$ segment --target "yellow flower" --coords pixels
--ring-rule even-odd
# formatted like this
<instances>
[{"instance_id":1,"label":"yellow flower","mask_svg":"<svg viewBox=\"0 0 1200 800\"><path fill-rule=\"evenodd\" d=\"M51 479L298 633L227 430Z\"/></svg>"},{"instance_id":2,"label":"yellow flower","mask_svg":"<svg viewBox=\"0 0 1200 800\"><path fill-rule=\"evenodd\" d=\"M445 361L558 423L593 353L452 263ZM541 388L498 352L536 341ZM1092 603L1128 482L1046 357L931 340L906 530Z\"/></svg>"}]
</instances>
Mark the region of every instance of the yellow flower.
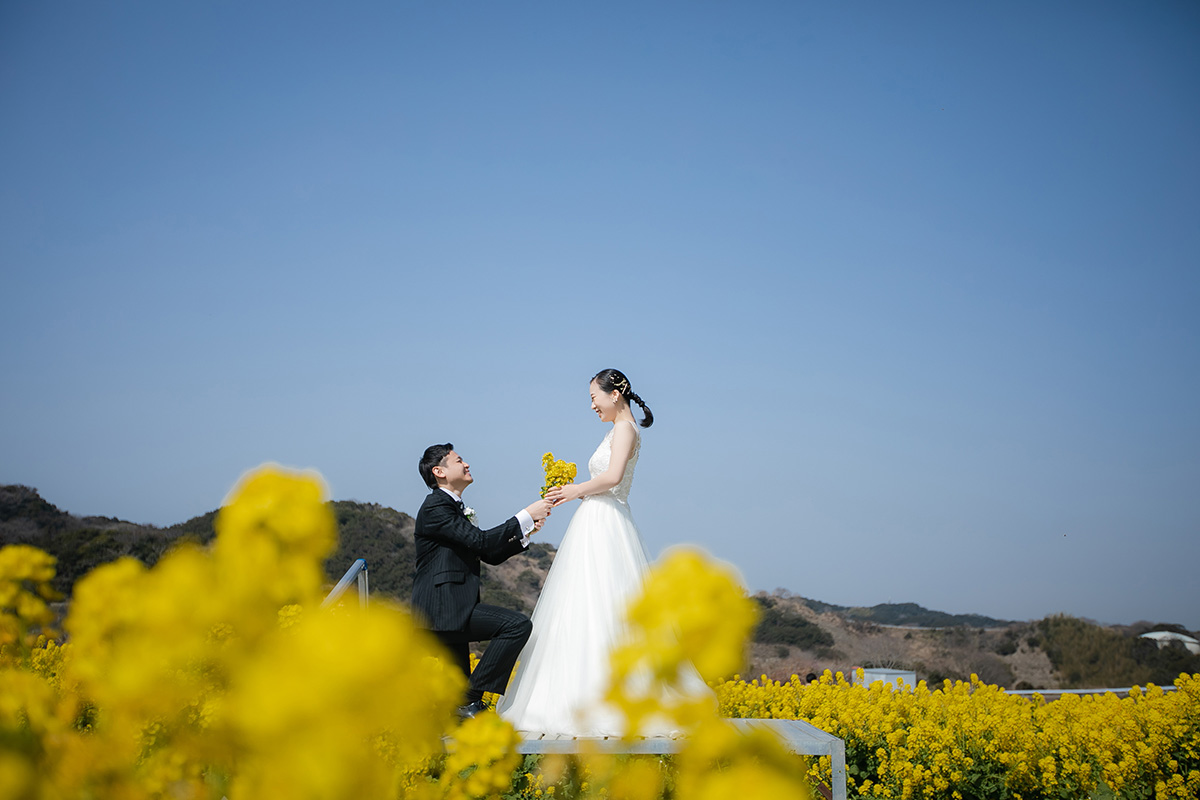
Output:
<instances>
[{"instance_id":1,"label":"yellow flower","mask_svg":"<svg viewBox=\"0 0 1200 800\"><path fill-rule=\"evenodd\" d=\"M295 472L272 464L264 466L244 477L234 489L214 522L217 535L213 554L220 568L226 591L238 602L266 601L274 608L316 598L325 579L321 562L336 546L336 520L326 500L326 490L320 476L312 472ZM271 580L263 581L264 570Z\"/></svg>"},{"instance_id":2,"label":"yellow flower","mask_svg":"<svg viewBox=\"0 0 1200 800\"><path fill-rule=\"evenodd\" d=\"M392 764L418 762L435 752L442 730L448 726L463 683L461 675L438 669L433 639L416 627L407 613L377 603L358 614L317 613L302 618L292 626L267 638L260 651L234 674L219 722L236 740L251 744L240 763L230 796L294 796L345 797L383 796L392 780ZM380 757L379 747L368 744L391 730L403 730L403 737L383 747L389 758Z\"/></svg>"},{"instance_id":3,"label":"yellow flower","mask_svg":"<svg viewBox=\"0 0 1200 800\"><path fill-rule=\"evenodd\" d=\"M572 483L577 475L577 467L575 463L555 460L552 453L546 452L542 459L542 463L546 478L545 483L540 492L540 497L545 497L546 493L552 488Z\"/></svg>"},{"instance_id":4,"label":"yellow flower","mask_svg":"<svg viewBox=\"0 0 1200 800\"><path fill-rule=\"evenodd\" d=\"M46 601L58 599L58 595L50 585L54 575L55 558L33 546L23 545L6 545L0 549L0 666L26 658L39 632L51 636L56 635L49 627L54 620L54 615Z\"/></svg>"},{"instance_id":5,"label":"yellow flower","mask_svg":"<svg viewBox=\"0 0 1200 800\"><path fill-rule=\"evenodd\" d=\"M507 792L512 785L512 774L522 759L515 749L521 740L511 725L492 712L485 712L467 720L456 730L447 744L448 753L442 778L443 785L448 797L480 798Z\"/></svg>"},{"instance_id":6,"label":"yellow flower","mask_svg":"<svg viewBox=\"0 0 1200 800\"><path fill-rule=\"evenodd\" d=\"M629 620L635 631L633 643L618 652L616 659L621 665L620 672L627 673L633 665L649 665L658 679L676 681L680 666L692 664L706 680L714 680L732 673L742 661L744 643L757 621L757 611L732 572L715 564L699 551L681 548L671 553L649 574L641 596L629 608Z\"/></svg>"},{"instance_id":7,"label":"yellow flower","mask_svg":"<svg viewBox=\"0 0 1200 800\"><path fill-rule=\"evenodd\" d=\"M742 734L723 721L712 719L700 725L679 755L678 795L683 798L713 800L736 797L746 800L809 800L811 793L803 760L790 753L774 735L762 729Z\"/></svg>"},{"instance_id":8,"label":"yellow flower","mask_svg":"<svg viewBox=\"0 0 1200 800\"><path fill-rule=\"evenodd\" d=\"M607 786L610 796L624 800L658 800L663 790L664 776L659 762L646 759L632 759L620 769L615 771Z\"/></svg>"}]
</instances>

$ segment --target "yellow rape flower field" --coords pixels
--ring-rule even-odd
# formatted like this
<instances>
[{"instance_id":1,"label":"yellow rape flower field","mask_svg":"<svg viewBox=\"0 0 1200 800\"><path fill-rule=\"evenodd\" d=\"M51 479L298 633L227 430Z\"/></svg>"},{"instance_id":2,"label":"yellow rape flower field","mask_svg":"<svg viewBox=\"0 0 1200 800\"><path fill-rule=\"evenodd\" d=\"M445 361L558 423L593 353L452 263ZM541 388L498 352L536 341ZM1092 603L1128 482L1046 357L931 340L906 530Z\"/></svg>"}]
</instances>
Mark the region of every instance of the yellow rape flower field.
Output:
<instances>
[{"instance_id":1,"label":"yellow rape flower field","mask_svg":"<svg viewBox=\"0 0 1200 800\"><path fill-rule=\"evenodd\" d=\"M924 798L1187 798L1200 796L1200 676L1181 675L1172 693L1150 686L1125 696L1069 697L1049 703L1017 697L976 681L902 691L882 684L862 688L828 672L817 684L725 679L739 664L757 614L730 571L694 551L680 550L662 559L630 613L631 640L614 655L610 697L633 726L650 715L667 715L693 732L677 756L521 756L513 728L491 712L460 724L454 713L466 681L438 657L438 646L400 606L374 598L367 608L320 608L325 582L320 564L336 545L336 526L320 475L267 465L241 479L216 519L217 538L209 548L181 544L151 569L128 557L98 568L76 583L62 632L53 629L53 558L24 544L0 548L0 796L3 800L291 798L628 798L634 800L816 797L811 786L829 782L829 760L794 756L769 735L740 736L722 717L803 718L845 740L851 797ZM659 698L687 695L648 689L648 677L669 686L692 664L715 690L717 703L690 700L666 707ZM573 467L546 456L547 485L573 480Z\"/></svg>"},{"instance_id":2,"label":"yellow rape flower field","mask_svg":"<svg viewBox=\"0 0 1200 800\"><path fill-rule=\"evenodd\" d=\"M1200 797L1200 675L1180 675L1173 693L1157 687L1136 688L1128 695L1067 695L1053 702L1006 694L1003 689L977 681L946 683L932 690L921 681L915 689L901 689L878 682L869 687L851 685L840 672L835 677L827 671L817 684L803 685L794 675L791 682L730 680L716 685L722 715L733 717L804 719L845 741L850 796L894 798L1189 798ZM828 758L813 764L813 775L829 776Z\"/></svg>"}]
</instances>

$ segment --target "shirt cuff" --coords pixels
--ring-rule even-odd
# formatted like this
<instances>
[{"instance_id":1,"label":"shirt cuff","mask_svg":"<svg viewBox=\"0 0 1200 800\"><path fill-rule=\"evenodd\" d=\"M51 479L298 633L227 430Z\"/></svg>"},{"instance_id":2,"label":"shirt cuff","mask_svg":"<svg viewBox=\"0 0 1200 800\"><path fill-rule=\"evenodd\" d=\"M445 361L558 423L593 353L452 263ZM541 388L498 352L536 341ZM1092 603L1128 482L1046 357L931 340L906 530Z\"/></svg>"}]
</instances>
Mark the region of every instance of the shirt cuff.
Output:
<instances>
[{"instance_id":1,"label":"shirt cuff","mask_svg":"<svg viewBox=\"0 0 1200 800\"><path fill-rule=\"evenodd\" d=\"M523 508L515 516L521 528L522 534L522 547L528 547L530 540L530 535L533 530L535 524L531 515Z\"/></svg>"}]
</instances>

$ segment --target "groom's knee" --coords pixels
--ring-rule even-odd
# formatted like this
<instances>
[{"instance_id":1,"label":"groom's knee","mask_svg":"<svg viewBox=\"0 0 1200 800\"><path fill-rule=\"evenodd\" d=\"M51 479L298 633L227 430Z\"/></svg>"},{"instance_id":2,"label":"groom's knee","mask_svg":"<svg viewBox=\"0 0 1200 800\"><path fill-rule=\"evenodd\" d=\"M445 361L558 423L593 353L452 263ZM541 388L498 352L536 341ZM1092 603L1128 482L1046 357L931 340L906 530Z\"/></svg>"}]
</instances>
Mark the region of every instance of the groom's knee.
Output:
<instances>
[{"instance_id":1,"label":"groom's knee","mask_svg":"<svg viewBox=\"0 0 1200 800\"><path fill-rule=\"evenodd\" d=\"M522 616L519 621L515 621L512 627L514 639L518 639L523 643L529 639L533 629L532 623L529 618Z\"/></svg>"}]
</instances>

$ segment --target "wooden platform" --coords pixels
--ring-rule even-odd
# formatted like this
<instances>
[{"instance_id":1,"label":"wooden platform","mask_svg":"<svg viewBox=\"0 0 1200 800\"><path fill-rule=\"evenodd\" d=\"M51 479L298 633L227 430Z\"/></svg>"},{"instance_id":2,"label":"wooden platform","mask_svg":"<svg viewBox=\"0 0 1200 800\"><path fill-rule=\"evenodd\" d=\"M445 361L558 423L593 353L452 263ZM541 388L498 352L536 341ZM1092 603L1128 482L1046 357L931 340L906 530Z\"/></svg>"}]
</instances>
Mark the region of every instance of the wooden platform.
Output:
<instances>
[{"instance_id":1,"label":"wooden platform","mask_svg":"<svg viewBox=\"0 0 1200 800\"><path fill-rule=\"evenodd\" d=\"M729 719L728 722L741 729L766 728L779 736L790 750L798 754L829 757L832 765L831 788L833 800L847 800L844 741L802 720ZM523 734L523 740L516 750L523 754L565 754L583 751L614 754L672 754L680 750L686 739L655 738L638 738L631 743L618 738L595 738Z\"/></svg>"}]
</instances>

